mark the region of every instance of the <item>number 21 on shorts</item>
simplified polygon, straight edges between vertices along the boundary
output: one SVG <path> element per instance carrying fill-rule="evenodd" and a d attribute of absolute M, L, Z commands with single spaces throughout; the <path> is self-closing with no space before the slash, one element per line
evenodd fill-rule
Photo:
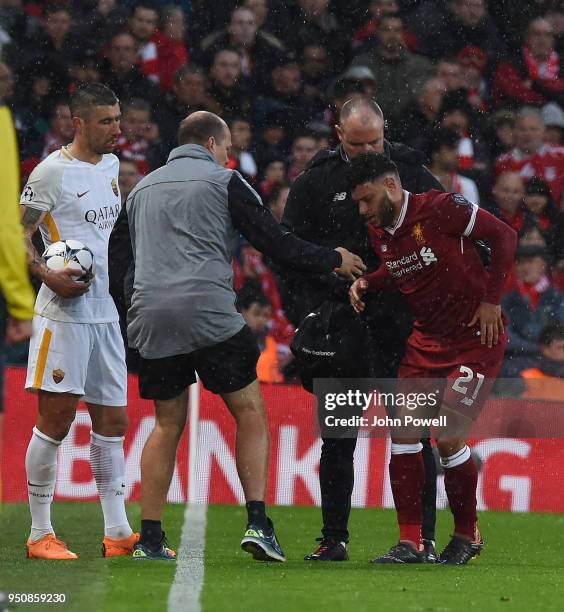
<path fill-rule="evenodd" d="M 485 376 L 479 372 L 475 372 L 467 366 L 461 365 L 460 368 L 460 374 L 462 375 L 455 379 L 452 385 L 452 389 L 456 392 L 464 396 L 461 400 L 462 403 L 467 406 L 472 406 L 485 380 Z"/>

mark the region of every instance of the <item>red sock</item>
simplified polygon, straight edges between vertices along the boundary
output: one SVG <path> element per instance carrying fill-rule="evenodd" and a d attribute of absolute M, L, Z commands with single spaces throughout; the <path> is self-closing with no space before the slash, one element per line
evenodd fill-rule
<path fill-rule="evenodd" d="M 478 475 L 476 466 L 471 456 L 467 461 L 455 467 L 445 469 L 444 483 L 450 507 L 453 514 L 455 526 L 455 534 L 474 539 L 477 520 L 476 506 L 477 506 L 476 494 Z"/>
<path fill-rule="evenodd" d="M 389 465 L 390 481 L 397 514 L 397 518 L 400 530 L 400 540 L 413 542 L 418 548 L 421 543 L 422 492 L 424 481 L 424 468 L 422 452 L 403 454 L 392 454 Z"/>

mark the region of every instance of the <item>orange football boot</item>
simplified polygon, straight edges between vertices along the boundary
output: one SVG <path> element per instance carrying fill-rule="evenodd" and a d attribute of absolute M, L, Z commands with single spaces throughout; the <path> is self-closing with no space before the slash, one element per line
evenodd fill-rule
<path fill-rule="evenodd" d="M 26 545 L 27 547 L 27 558 L 60 560 L 71 559 L 77 559 L 78 557 L 75 553 L 71 552 L 61 540 L 57 539 L 53 533 L 50 533 L 36 541 L 28 540 Z"/>
<path fill-rule="evenodd" d="M 131 556 L 134 546 L 139 540 L 141 534 L 134 532 L 128 538 L 120 539 L 114 539 L 107 536 L 104 537 L 102 545 L 102 557 L 127 556 Z"/>

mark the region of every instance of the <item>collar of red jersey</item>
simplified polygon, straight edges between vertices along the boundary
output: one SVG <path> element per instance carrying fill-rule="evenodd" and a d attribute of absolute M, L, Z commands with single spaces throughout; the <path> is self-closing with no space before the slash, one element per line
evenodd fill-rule
<path fill-rule="evenodd" d="M 387 226 L 383 229 L 390 234 L 393 235 L 402 224 L 405 218 L 407 210 L 410 192 L 403 190 L 404 198 L 400 214 L 394 226 L 392 227 Z"/>

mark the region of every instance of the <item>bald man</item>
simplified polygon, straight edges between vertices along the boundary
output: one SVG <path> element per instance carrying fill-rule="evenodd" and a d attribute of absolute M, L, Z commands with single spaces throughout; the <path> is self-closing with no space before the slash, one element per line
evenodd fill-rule
<path fill-rule="evenodd" d="M 416 194 L 434 188 L 443 191 L 442 187 L 423 165 L 423 155 L 401 144 L 388 142 L 384 137 L 385 121 L 380 107 L 372 99 L 358 98 L 346 102 L 341 109 L 339 123 L 335 127 L 340 143 L 336 149 L 320 151 L 293 184 L 287 202 L 282 223 L 285 228 L 305 240 L 327 246 L 342 244 L 362 256 L 370 271 L 380 265 L 369 245 L 366 222 L 362 219 L 348 189 L 345 174 L 349 161 L 364 152 L 383 153 L 396 163 L 405 189 Z M 411 316 L 404 298 L 395 290 L 374 297 L 368 306 L 365 319 L 369 326 L 371 354 L 362 362 L 356 359 L 348 366 L 340 367 L 330 372 L 309 372 L 301 378 L 305 388 L 311 390 L 313 381 L 307 376 L 343 378 L 374 377 L 380 379 L 395 379 L 405 348 L 405 342 L 411 330 Z M 348 524 L 354 479 L 353 460 L 356 438 L 323 438 L 320 463 L 320 477 L 323 523 L 321 544 L 305 560 L 336 561 L 348 559 L 347 544 L 349 537 Z M 307 275 L 282 272 L 285 288 L 293 297 L 298 308 L 293 323 L 298 324 L 309 313 L 326 301 L 346 301 L 347 282 L 330 275 Z M 427 439 L 424 444 L 426 479 L 423 497 L 423 536 L 429 561 L 434 559 L 436 479 L 436 469 L 431 447 Z M 350 318 L 355 316 L 350 308 Z"/>
<path fill-rule="evenodd" d="M 139 387 L 141 397 L 155 401 L 156 424 L 144 447 L 141 462 L 141 497 L 142 519 L 141 536 L 132 558 L 174 560 L 176 554 L 167 546 L 161 526 L 161 517 L 174 468 L 177 447 L 186 422 L 188 387 L 199 377 L 207 390 L 220 395 L 237 423 L 236 464 L 246 501 L 248 520 L 241 547 L 259 561 L 286 561 L 264 503 L 268 468 L 269 438 L 263 402 L 255 371 L 259 352 L 254 336 L 235 306 L 235 295 L 232 284 L 232 259 L 242 233 L 250 244 L 284 266 L 291 266 L 309 273 L 333 273 L 354 279 L 366 269 L 360 258 L 345 249 L 313 245 L 282 230 L 267 207 L 238 172 L 225 168 L 232 136 L 225 122 L 215 114 L 198 110 L 181 122 L 178 137 L 179 146 L 171 151 L 166 165 L 143 178 L 131 192 L 110 239 L 109 259 L 115 262 L 133 262 L 134 270 L 110 270 L 110 286 L 118 293 L 116 303 L 126 303 L 118 296 L 127 278 L 134 279 L 127 319 L 128 344 L 139 352 Z M 130 252 L 124 256 L 123 247 L 130 245 Z"/>

